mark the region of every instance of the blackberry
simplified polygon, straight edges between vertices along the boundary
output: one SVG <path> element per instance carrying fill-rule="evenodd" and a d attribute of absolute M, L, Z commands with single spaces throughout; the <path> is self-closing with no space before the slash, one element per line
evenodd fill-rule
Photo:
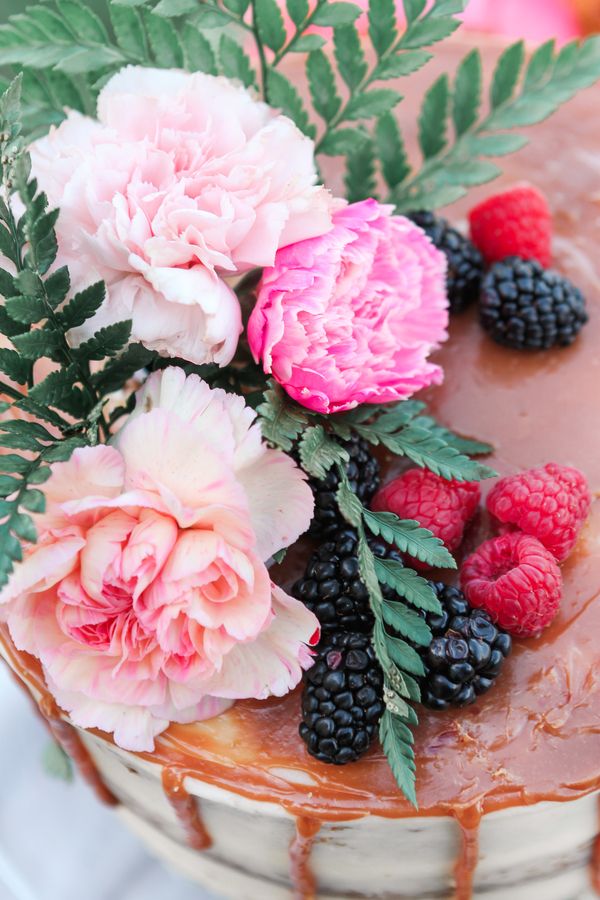
<path fill-rule="evenodd" d="M 554 270 L 545 269 L 535 260 L 525 260 L 518 257 L 508 257 L 502 261 L 493 265 L 483 280 L 480 304 L 480 320 L 483 327 L 497 343 L 516 349 L 545 349 L 555 346 L 566 346 L 572 343 L 584 324 L 588 321 L 585 300 L 580 290 Z"/>
<path fill-rule="evenodd" d="M 490 689 L 512 647 L 511 636 L 494 625 L 487 611 L 471 608 L 463 593 L 458 588 L 439 583 L 431 583 L 442 606 L 442 614 L 426 613 L 426 619 L 433 633 L 433 640 L 428 648 L 418 648 L 425 667 L 425 675 L 421 680 L 422 702 L 428 707 L 437 710 L 443 710 L 453 706 L 462 707 L 473 703 L 477 697 Z"/>
<path fill-rule="evenodd" d="M 460 313 L 479 296 L 484 267 L 484 263 L 482 255 L 472 242 L 449 224 L 447 220 L 428 211 L 413 211 L 408 217 L 425 231 L 437 248 L 444 252 L 448 261 L 447 290 L 451 313 Z"/>
<path fill-rule="evenodd" d="M 322 645 L 315 663 L 305 676 L 302 700 L 302 720 L 298 732 L 312 755 L 324 762 L 340 765 L 356 760 L 368 749 L 376 734 L 378 724 L 384 709 L 383 696 L 383 675 L 368 636 L 360 633 L 336 632 Z"/>
<path fill-rule="evenodd" d="M 339 527 L 335 533 L 311 555 L 303 577 L 292 586 L 292 595 L 301 601 L 318 617 L 324 637 L 338 630 L 370 634 L 373 627 L 373 617 L 370 606 L 368 592 L 359 575 L 358 548 L 358 534 L 352 527 Z M 400 555 L 380 540 L 370 539 L 369 544 L 375 556 L 401 561 Z M 390 589 L 384 586 L 382 590 L 386 596 Z"/>
<path fill-rule="evenodd" d="M 350 457 L 346 467 L 346 474 L 351 488 L 366 506 L 378 490 L 380 483 L 379 464 L 370 452 L 368 442 L 354 434 L 348 441 L 340 441 L 341 445 L 346 449 Z M 316 537 L 324 536 L 339 527 L 341 519 L 336 500 L 336 494 L 339 484 L 339 476 L 335 468 L 331 468 L 323 480 L 309 478 L 315 501 L 315 510 L 309 533 Z"/>

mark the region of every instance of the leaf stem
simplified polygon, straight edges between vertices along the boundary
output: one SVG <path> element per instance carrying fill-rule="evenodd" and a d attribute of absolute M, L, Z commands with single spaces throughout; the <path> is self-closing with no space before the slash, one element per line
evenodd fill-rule
<path fill-rule="evenodd" d="M 261 74 L 261 81 L 263 98 L 268 104 L 269 100 L 268 77 L 269 66 L 266 57 L 264 46 L 259 33 L 257 18 L 257 13 L 256 0 L 251 0 L 252 16 L 252 23 L 251 28 L 259 55 Z"/>

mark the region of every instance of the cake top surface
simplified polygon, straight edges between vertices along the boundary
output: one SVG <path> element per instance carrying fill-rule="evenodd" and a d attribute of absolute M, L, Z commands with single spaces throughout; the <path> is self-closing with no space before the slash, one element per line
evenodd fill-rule
<path fill-rule="evenodd" d="M 483 334 L 472 312 L 453 319 L 449 340 L 436 358 L 445 371 L 444 385 L 427 392 L 431 414 L 458 433 L 491 443 L 495 450 L 490 462 L 502 476 L 553 460 L 582 469 L 596 498 L 600 497 L 600 275 L 597 264 L 597 248 L 600 237 L 600 158 L 597 153 L 598 127 L 592 113 L 600 100 L 599 87 L 581 94 L 551 120 L 537 127 L 533 144 L 504 162 L 504 184 L 528 178 L 546 193 L 555 218 L 555 265 L 582 289 L 590 307 L 590 323 L 572 347 L 529 355 L 498 347 Z M 540 638 L 517 643 L 498 685 L 473 707 L 441 713 L 422 710 L 415 740 L 420 814 L 457 813 L 477 806 L 481 812 L 546 799 L 571 799 L 600 785 L 600 652 L 596 641 L 600 623 L 600 504 L 596 501 L 580 542 L 563 568 L 564 596 L 559 615 Z M 310 757 L 299 737 L 300 701 L 298 690 L 282 699 L 241 701 L 220 716 L 194 725 L 173 724 L 157 738 L 155 751 L 141 755 L 160 764 L 180 766 L 187 774 L 253 798 L 277 801 L 296 813 L 314 813 L 323 818 L 349 818 L 372 812 L 396 817 L 415 813 L 401 795 L 381 749 L 375 746 L 360 761 L 343 767 L 327 766 Z M 453 69 L 465 50 L 465 41 L 455 41 L 442 48 L 426 71 L 402 86 L 407 95 L 401 109 L 410 128 L 425 83 L 429 84 L 438 70 Z M 288 590 L 302 570 L 310 543 L 297 544 L 273 578 Z M 40 679 L 38 661 L 9 649 L 16 667 L 32 679 Z M 471 530 L 462 553 L 467 553 L 490 533 L 484 516 Z M 339 173 L 334 166 L 324 172 L 327 182 L 339 192 Z M 451 217 L 459 223 L 467 208 L 466 203 L 451 210 Z M 491 68 L 496 54 L 490 44 L 485 66 Z"/>

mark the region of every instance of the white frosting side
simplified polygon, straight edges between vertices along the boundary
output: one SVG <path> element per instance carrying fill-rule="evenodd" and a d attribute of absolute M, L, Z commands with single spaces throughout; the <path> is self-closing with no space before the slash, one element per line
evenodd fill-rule
<path fill-rule="evenodd" d="M 258 802 L 193 779 L 186 779 L 186 789 L 200 799 L 203 820 L 215 843 L 209 851 L 199 852 L 187 848 L 184 833 L 162 791 L 160 767 L 145 762 L 96 737 L 84 733 L 84 739 L 110 788 L 126 803 L 121 815 L 146 844 L 170 865 L 211 890 L 234 900 L 289 900 L 291 893 L 288 850 L 295 833 L 295 819 L 277 804 Z M 361 820 L 323 824 L 312 851 L 311 866 L 319 885 L 318 897 L 324 900 L 348 900 L 351 896 L 421 900 L 452 896 L 452 869 L 460 850 L 460 830 L 453 819 L 438 816 L 397 819 L 369 816 Z M 589 872 L 592 844 L 597 833 L 598 793 L 572 801 L 517 807 L 484 816 L 480 831 L 480 857 L 475 877 L 475 899 L 492 900 L 592 900 Z"/>

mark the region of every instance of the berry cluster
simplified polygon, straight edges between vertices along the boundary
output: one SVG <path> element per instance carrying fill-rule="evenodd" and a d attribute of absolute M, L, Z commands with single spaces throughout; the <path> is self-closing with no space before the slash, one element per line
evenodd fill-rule
<path fill-rule="evenodd" d="M 500 673 L 504 659 L 510 653 L 512 645 L 511 637 L 493 623 L 490 613 L 480 609 L 473 609 L 459 589 L 440 583 L 430 583 L 442 605 L 442 614 L 427 613 L 426 618 L 434 637 L 428 648 L 419 648 L 425 669 L 425 676 L 422 681 L 422 702 L 432 709 L 443 710 L 451 706 L 463 707 L 472 704 L 478 696 L 489 690 Z"/>
<path fill-rule="evenodd" d="M 448 291 L 450 312 L 460 312 L 479 296 L 480 322 L 485 331 L 499 344 L 521 350 L 539 350 L 566 346 L 572 343 L 588 320 L 585 298 L 579 289 L 566 278 L 548 267 L 551 261 L 552 218 L 545 197 L 531 185 L 521 184 L 487 199 L 473 208 L 469 214 L 471 241 L 464 237 L 444 220 L 428 212 L 411 213 L 410 218 L 423 228 L 436 246 L 446 254 L 448 261 Z M 484 275 L 484 264 L 490 267 Z"/>
<path fill-rule="evenodd" d="M 359 575 L 358 533 L 348 526 L 338 525 L 337 532 L 330 531 L 329 539 L 311 555 L 303 575 L 292 588 L 292 594 L 314 612 L 321 625 L 322 636 L 315 663 L 305 676 L 302 700 L 302 719 L 300 734 L 310 753 L 321 761 L 340 764 L 355 760 L 367 750 L 375 736 L 378 723 L 383 711 L 383 675 L 370 642 L 374 619 L 371 611 L 368 592 Z M 401 561 L 399 554 L 383 542 L 372 539 L 369 546 L 375 556 Z M 386 597 L 395 596 L 385 585 L 382 589 Z"/>

